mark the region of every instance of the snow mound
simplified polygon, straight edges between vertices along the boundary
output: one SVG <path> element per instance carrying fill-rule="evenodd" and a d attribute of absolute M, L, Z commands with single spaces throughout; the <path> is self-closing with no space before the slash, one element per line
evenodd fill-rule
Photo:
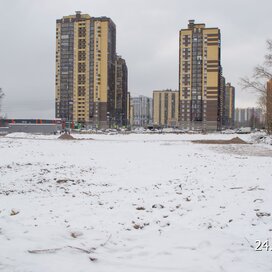
<path fill-rule="evenodd" d="M 261 143 L 265 144 L 272 145 L 272 136 L 270 135 L 265 134 L 267 133 L 258 133 L 254 135 L 252 135 L 251 140 L 254 143 Z"/>

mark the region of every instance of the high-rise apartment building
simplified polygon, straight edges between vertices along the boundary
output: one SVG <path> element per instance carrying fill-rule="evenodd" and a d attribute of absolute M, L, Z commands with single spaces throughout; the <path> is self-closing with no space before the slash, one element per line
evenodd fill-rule
<path fill-rule="evenodd" d="M 221 73 L 220 78 L 220 84 L 219 101 L 219 111 L 218 130 L 221 130 L 224 126 L 224 122 L 225 122 L 224 118 L 225 108 L 225 96 L 226 84 L 226 80 L 225 78 Z"/>
<path fill-rule="evenodd" d="M 115 116 L 115 82 L 116 48 L 116 29 L 115 25 L 111 19 L 106 17 L 91 17 L 76 11 L 76 15 L 66 16 L 57 20 L 56 27 L 56 117 L 85 124 L 89 126 L 104 128 L 111 126 L 114 122 Z"/>
<path fill-rule="evenodd" d="M 127 92 L 128 86 L 128 75 L 127 66 L 125 60 L 123 59 L 119 56 L 117 56 L 116 61 L 116 73 L 115 100 L 115 124 L 119 127 L 127 126 L 127 102 L 128 90 Z"/>
<path fill-rule="evenodd" d="M 223 123 L 223 127 L 226 128 L 233 128 L 234 126 L 235 108 L 235 88 L 230 84 L 232 83 L 228 83 L 225 85 L 224 96 L 224 106 Z"/>
<path fill-rule="evenodd" d="M 259 128 L 263 128 L 265 124 L 265 115 L 262 109 L 260 108 L 236 108 L 235 111 L 235 127 L 244 127 Z"/>
<path fill-rule="evenodd" d="M 142 95 L 141 95 L 137 97 L 132 97 L 131 100 L 131 126 L 136 126 L 145 127 L 152 124 L 152 98 L 147 97 Z"/>
<path fill-rule="evenodd" d="M 220 85 L 221 67 L 220 44 L 221 44 L 220 31 L 218 28 L 206 28 L 204 24 L 195 24 L 194 20 L 190 20 L 187 29 L 180 29 L 179 46 L 179 92 L 180 106 L 179 117 L 180 127 L 184 129 L 209 130 L 215 130 L 220 129 Z"/>
<path fill-rule="evenodd" d="M 161 90 L 163 91 L 155 90 L 157 91 L 153 91 L 153 124 L 154 126 L 165 127 L 178 127 L 178 122 L 179 102 L 179 93 L 178 91 L 166 90 Z"/>
<path fill-rule="evenodd" d="M 127 92 L 127 116 L 126 114 L 127 118 L 127 127 L 130 127 L 131 123 L 131 101 L 130 92 Z"/>

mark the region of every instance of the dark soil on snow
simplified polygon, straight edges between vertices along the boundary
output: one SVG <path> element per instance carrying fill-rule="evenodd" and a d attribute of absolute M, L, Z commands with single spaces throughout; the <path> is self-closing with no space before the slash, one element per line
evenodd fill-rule
<path fill-rule="evenodd" d="M 58 137 L 58 139 L 65 140 L 76 140 L 73 136 L 67 133 L 66 133 L 62 134 L 62 135 Z"/>
<path fill-rule="evenodd" d="M 234 137 L 236 138 L 233 138 L 229 140 L 195 140 L 191 141 L 194 143 L 207 144 L 248 144 L 248 143 L 238 137 Z"/>

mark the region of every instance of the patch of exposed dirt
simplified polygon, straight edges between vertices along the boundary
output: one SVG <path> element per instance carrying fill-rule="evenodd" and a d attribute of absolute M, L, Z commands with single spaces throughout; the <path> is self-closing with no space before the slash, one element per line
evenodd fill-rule
<path fill-rule="evenodd" d="M 93 138 L 75 138 L 71 135 L 67 133 L 65 133 L 63 134 L 58 137 L 58 139 L 63 140 L 73 140 L 80 141 L 93 140 Z"/>
<path fill-rule="evenodd" d="M 59 139 L 64 140 L 75 140 L 75 138 L 71 135 L 67 133 L 65 133 L 61 135 L 57 138 Z"/>
<path fill-rule="evenodd" d="M 255 145 L 254 144 L 252 145 L 239 145 L 239 149 L 237 145 L 223 145 L 211 146 L 211 149 L 221 153 L 238 155 L 242 157 L 237 157 L 240 159 L 247 159 L 246 155 L 247 156 L 251 156 L 266 157 L 272 157 L 272 149 L 267 148 L 267 147 Z"/>
<path fill-rule="evenodd" d="M 233 138 L 229 140 L 195 140 L 191 141 L 194 143 L 207 144 L 249 144 L 238 137 L 234 137 L 236 138 Z"/>

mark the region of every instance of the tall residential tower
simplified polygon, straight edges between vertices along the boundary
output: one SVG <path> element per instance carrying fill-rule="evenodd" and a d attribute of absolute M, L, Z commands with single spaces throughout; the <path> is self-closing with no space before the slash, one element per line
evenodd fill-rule
<path fill-rule="evenodd" d="M 76 12 L 76 15 L 66 16 L 57 20 L 56 29 L 56 117 L 66 119 L 66 121 L 72 121 L 82 123 L 90 126 L 104 128 L 111 126 L 114 121 L 115 115 L 115 72 L 116 50 L 116 29 L 115 25 L 110 18 L 102 17 L 98 18 Z"/>
<path fill-rule="evenodd" d="M 125 61 L 121 56 L 117 56 L 116 61 L 116 71 L 115 76 L 116 74 L 115 99 L 115 120 L 116 126 L 121 127 L 127 126 L 128 122 L 127 118 L 127 114 L 128 86 L 128 75 L 127 66 Z"/>
<path fill-rule="evenodd" d="M 224 113 L 223 124 L 224 128 L 234 128 L 235 109 L 235 88 L 230 84 L 232 83 L 227 83 L 225 86 L 224 105 Z"/>
<path fill-rule="evenodd" d="M 131 121 L 130 123 L 132 127 L 134 126 L 146 127 L 152 124 L 152 98 L 147 97 L 142 95 L 139 95 L 141 96 L 131 98 Z"/>
<path fill-rule="evenodd" d="M 217 28 L 206 28 L 204 24 L 195 24 L 194 20 L 190 20 L 187 29 L 180 29 L 179 50 L 179 95 L 180 103 L 179 119 L 180 127 L 184 129 L 207 130 L 216 130 L 220 128 L 220 80 L 221 70 L 220 47 L 221 40 L 220 37 L 220 30 Z"/>

